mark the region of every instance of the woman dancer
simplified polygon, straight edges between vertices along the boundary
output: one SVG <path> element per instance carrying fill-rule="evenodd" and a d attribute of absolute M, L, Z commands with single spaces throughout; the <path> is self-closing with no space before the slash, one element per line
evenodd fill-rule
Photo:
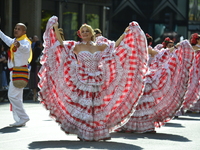
<path fill-rule="evenodd" d="M 173 41 L 168 37 L 166 37 L 162 43 L 164 49 L 165 47 L 165 49 L 168 48 L 172 48 L 174 45 L 174 41 Z"/>
<path fill-rule="evenodd" d="M 114 127 L 124 125 L 134 111 L 139 98 L 142 92 L 143 84 L 142 80 L 146 72 L 147 48 L 145 35 L 139 26 L 136 22 L 131 22 L 123 35 L 115 43 L 104 38 L 103 42 L 94 43 L 94 32 L 90 25 L 84 24 L 79 28 L 78 35 L 82 38 L 82 42 L 68 41 L 62 41 L 59 35 L 58 28 L 57 17 L 53 16 L 48 21 L 44 35 L 44 46 L 43 55 L 41 61 L 42 66 L 39 73 L 40 79 L 39 85 L 40 89 L 39 95 L 41 101 L 46 107 L 50 111 L 50 115 L 59 123 L 64 132 L 68 133 L 77 134 L 80 140 L 89 141 L 96 141 L 110 139 L 110 135 L 109 133 Z"/>
<path fill-rule="evenodd" d="M 174 44 L 174 41 L 173 41 L 168 37 L 167 36 L 161 44 L 157 44 L 154 48 L 154 50 L 159 52 L 160 50 L 168 48 L 173 48 Z"/>
<path fill-rule="evenodd" d="M 188 110 L 194 112 L 200 112 L 200 99 L 199 101 L 200 93 L 200 70 L 199 72 L 200 66 L 200 35 L 197 33 L 195 33 L 191 35 L 190 42 L 192 46 L 195 51 L 195 54 L 192 67 L 190 73 L 189 83 L 188 88 L 186 94 L 184 98 L 184 101 L 182 107 L 183 113 Z"/>
<path fill-rule="evenodd" d="M 146 32 L 146 36 L 148 48 L 148 64 L 147 62 L 148 66 L 149 67 L 155 55 L 156 56 L 157 55 L 159 51 L 155 51 L 152 47 L 151 45 L 152 45 L 153 40 L 152 36 L 151 36 L 147 33 Z"/>
<path fill-rule="evenodd" d="M 189 71 L 191 67 L 193 58 L 194 52 L 189 42 L 186 40 L 179 44 L 178 49 L 172 48 L 162 49 L 161 53 L 158 53 L 151 63 L 148 71 L 145 77 L 145 86 L 143 94 L 140 98 L 136 110 L 129 121 L 125 125 L 115 131 L 122 132 L 133 132 L 144 133 L 148 132 L 155 133 L 155 127 L 159 127 L 163 125 L 168 121 L 172 119 L 179 108 L 180 108 L 183 101 L 183 97 L 187 89 L 187 85 L 189 76 Z"/>

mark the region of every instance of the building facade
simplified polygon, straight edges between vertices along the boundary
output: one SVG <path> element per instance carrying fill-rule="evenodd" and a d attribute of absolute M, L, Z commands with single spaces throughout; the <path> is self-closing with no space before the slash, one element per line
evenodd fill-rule
<path fill-rule="evenodd" d="M 59 20 L 59 26 L 64 29 L 64 32 L 66 39 L 70 39 L 77 40 L 76 32 L 80 26 L 84 23 L 90 24 L 94 28 L 100 28 L 104 33 L 108 33 L 108 28 L 106 26 L 108 19 L 106 19 L 108 15 L 106 10 L 109 9 L 111 4 L 111 0 L 0 0 L 0 8 L 1 12 L 0 16 L 1 22 L 0 27 L 7 35 L 12 36 L 13 30 L 16 23 L 21 22 L 26 24 L 28 28 L 27 35 L 31 37 L 34 35 L 38 35 L 38 37 L 42 38 L 43 33 L 45 29 L 47 21 L 52 15 L 58 16 Z"/>
<path fill-rule="evenodd" d="M 196 32 L 200 33 L 200 0 L 128 0 L 0 0 L 0 18 L 1 20 L 0 27 L 7 35 L 12 36 L 14 25 L 18 22 L 22 22 L 26 24 L 28 28 L 27 35 L 29 36 L 38 35 L 41 40 L 47 20 L 53 15 L 59 16 L 59 26 L 63 28 L 65 37 L 67 39 L 74 40 L 78 39 L 76 32 L 83 23 L 89 24 L 94 28 L 99 28 L 103 31 L 103 35 L 112 40 L 116 40 L 123 32 L 128 25 L 128 23 L 134 20 L 138 22 L 143 30 L 153 36 L 155 44 L 159 43 L 167 36 L 171 37 L 176 42 L 180 41 L 180 37 L 183 39 L 187 39 L 192 33 Z"/>

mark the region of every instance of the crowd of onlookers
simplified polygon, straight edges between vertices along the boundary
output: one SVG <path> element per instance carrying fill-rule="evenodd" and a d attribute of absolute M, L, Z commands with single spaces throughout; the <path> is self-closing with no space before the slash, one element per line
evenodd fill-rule
<path fill-rule="evenodd" d="M 8 54 L 7 52 L 9 48 L 6 44 L 1 41 L 0 44 L 0 89 L 8 89 L 9 77 L 9 70 L 7 66 Z"/>
<path fill-rule="evenodd" d="M 32 36 L 34 37 L 29 37 L 29 38 L 32 42 L 32 49 L 33 55 L 31 63 L 29 65 L 30 72 L 29 75 L 29 82 L 27 86 L 31 91 L 33 96 L 33 100 L 36 101 L 37 101 L 37 93 L 39 89 L 38 90 L 37 84 L 39 80 L 38 76 L 37 75 L 38 72 L 40 67 L 39 59 L 42 52 L 42 41 L 40 41 L 37 35 Z M 10 76 L 10 72 L 8 66 L 7 67 L 8 55 L 9 47 L 2 41 L 0 39 L 0 90 L 8 90 L 9 86 Z"/>

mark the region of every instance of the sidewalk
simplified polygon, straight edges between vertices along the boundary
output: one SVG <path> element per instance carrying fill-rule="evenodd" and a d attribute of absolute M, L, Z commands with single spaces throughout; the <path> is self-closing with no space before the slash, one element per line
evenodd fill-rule
<path fill-rule="evenodd" d="M 178 119 L 172 120 L 164 126 L 156 129 L 157 133 L 155 134 L 147 134 L 125 133 L 111 133 L 112 139 L 108 141 L 94 142 L 80 142 L 77 138 L 77 136 L 72 134 L 68 135 L 63 132 L 60 128 L 58 124 L 54 122 L 52 118 L 49 117 L 49 112 L 38 102 L 33 102 L 33 100 L 24 100 L 24 106 L 26 110 L 30 117 L 30 120 L 25 127 L 21 127 L 15 128 L 8 127 L 9 124 L 14 122 L 12 116 L 12 114 L 9 110 L 9 102 L 0 102 L 0 150 L 67 150 L 79 150 L 77 149 L 86 150 L 157 150 L 155 149 L 164 150 L 200 150 L 200 114 L 188 113 Z"/>

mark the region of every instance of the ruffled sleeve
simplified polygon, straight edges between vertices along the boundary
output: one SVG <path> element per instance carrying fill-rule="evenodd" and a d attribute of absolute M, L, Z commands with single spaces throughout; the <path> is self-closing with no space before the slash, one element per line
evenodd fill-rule
<path fill-rule="evenodd" d="M 115 41 L 112 41 L 103 36 L 99 36 L 95 39 L 97 40 L 95 41 L 97 45 L 103 45 L 103 44 L 107 45 L 107 47 L 103 52 L 102 59 L 105 61 L 112 59 L 113 59 L 113 54 L 115 51 Z"/>

